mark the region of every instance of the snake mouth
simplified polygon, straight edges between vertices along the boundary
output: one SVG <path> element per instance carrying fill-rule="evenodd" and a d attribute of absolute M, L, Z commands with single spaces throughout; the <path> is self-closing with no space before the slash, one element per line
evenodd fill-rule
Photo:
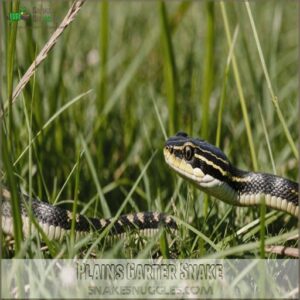
<path fill-rule="evenodd" d="M 178 158 L 174 153 L 173 149 L 169 146 L 165 146 L 163 151 L 165 160 L 169 167 L 170 167 L 175 170 L 178 174 L 185 178 L 194 182 L 200 183 L 204 180 L 205 175 L 201 169 L 199 168 L 193 168 L 191 164 L 186 162 L 183 158 Z"/>

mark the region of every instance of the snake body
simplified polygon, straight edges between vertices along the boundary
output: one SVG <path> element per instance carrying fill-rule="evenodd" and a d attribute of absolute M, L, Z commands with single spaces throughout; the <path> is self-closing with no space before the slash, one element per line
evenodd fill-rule
<path fill-rule="evenodd" d="M 299 216 L 299 184 L 285 178 L 270 174 L 245 171 L 239 169 L 232 165 L 225 154 L 218 148 L 200 139 L 189 137 L 185 132 L 179 132 L 174 136 L 169 138 L 166 143 L 164 149 L 164 155 L 166 163 L 179 175 L 195 184 L 201 190 L 227 203 L 238 206 L 245 206 L 258 205 L 264 202 L 266 206 L 285 212 L 297 217 Z"/>
<path fill-rule="evenodd" d="M 201 190 L 225 202 L 238 206 L 260 205 L 263 201 L 266 206 L 289 213 L 294 216 L 299 217 L 299 185 L 293 181 L 277 176 L 269 174 L 243 171 L 233 166 L 221 150 L 203 140 L 190 137 L 185 133 L 179 132 L 176 136 L 170 137 L 165 144 L 164 151 L 165 161 L 176 173 L 195 184 Z M 161 227 L 176 229 L 177 225 L 172 217 L 160 212 L 141 212 L 119 216 L 118 218 L 104 219 L 89 218 L 79 214 L 75 216 L 75 226 L 76 238 L 91 232 L 102 232 L 110 226 L 109 233 L 113 235 L 122 235 L 130 231 L 142 232 L 150 235 Z M 31 222 L 28 212 L 29 206 L 33 217 L 49 239 L 62 240 L 66 234 L 70 233 L 73 215 L 71 212 L 58 206 L 54 206 L 36 199 L 31 199 L 23 193 L 20 197 L 20 207 L 24 234 L 28 235 L 31 229 L 36 230 L 35 226 L 30 226 Z M 5 234 L 13 235 L 13 223 L 10 194 L 7 189 L 1 188 L 2 202 L 1 209 L 2 229 Z"/>
<path fill-rule="evenodd" d="M 176 229 L 176 223 L 171 217 L 164 213 L 154 212 L 138 212 L 140 213 L 125 214 L 116 218 L 90 218 L 76 213 L 75 226 L 74 230 L 76 239 L 84 236 L 92 232 L 96 232 L 100 233 L 110 226 L 109 235 L 121 237 L 125 236 L 129 232 L 137 232 L 144 235 L 151 236 L 162 227 L 166 227 L 171 229 Z M 34 199 L 30 200 L 28 196 L 21 194 L 20 208 L 23 226 L 23 235 L 28 236 L 30 232 L 30 226 L 31 222 L 28 210 L 31 207 L 30 211 L 40 227 L 46 235 L 49 240 L 61 240 L 70 233 L 73 215 L 69 210 Z M 12 215 L 10 194 L 7 189 L 2 188 L 2 205 L 1 209 L 2 229 L 4 233 L 13 236 L 14 232 Z M 31 233 L 37 229 L 33 226 L 31 226 Z"/>

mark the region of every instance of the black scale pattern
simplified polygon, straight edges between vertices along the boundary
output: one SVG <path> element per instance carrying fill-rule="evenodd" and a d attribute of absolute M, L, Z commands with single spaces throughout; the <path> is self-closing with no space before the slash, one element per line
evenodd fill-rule
<path fill-rule="evenodd" d="M 240 194 L 256 194 L 259 192 L 273 196 L 280 197 L 289 201 L 298 206 L 298 197 L 299 187 L 297 183 L 281 177 L 270 174 L 249 172 L 250 173 L 234 169 L 233 174 L 245 174 L 241 176 L 252 178 L 251 179 L 252 185 L 245 182 L 233 182 L 235 181 L 229 183 L 234 189 L 238 190 Z"/>
<path fill-rule="evenodd" d="M 174 220 L 163 213 L 143 212 L 127 215 L 121 215 L 113 225 L 110 231 L 110 234 L 121 234 L 130 230 L 155 229 L 161 226 L 176 230 L 177 225 Z M 71 213 L 68 211 L 60 207 L 51 205 L 47 203 L 32 199 L 31 203 L 31 207 L 34 218 L 35 217 L 39 224 L 47 224 L 67 230 L 71 229 L 72 219 L 70 219 Z M 90 218 L 80 215 L 76 216 L 75 230 L 83 232 L 97 231 L 101 232 L 111 224 L 112 219 L 102 219 Z M 2 211 L 2 215 L 11 217 L 11 212 L 10 199 L 3 200 Z M 21 195 L 23 201 L 21 204 L 21 212 L 23 216 L 28 216 L 26 205 L 29 206 L 29 197 Z"/>
<path fill-rule="evenodd" d="M 139 212 L 141 213 L 136 213 L 129 215 L 124 214 L 119 217 L 115 222 L 112 227 L 110 231 L 111 234 L 120 234 L 128 231 L 137 230 L 137 231 L 145 229 L 154 229 L 162 227 L 166 227 L 172 229 L 177 229 L 177 225 L 175 221 L 171 218 L 167 219 L 169 217 L 163 213 L 158 213 L 158 221 L 155 217 L 155 213 L 151 212 Z M 94 229 L 101 232 L 111 224 L 112 219 L 102 219 L 107 223 L 103 226 L 102 226 L 99 219 L 89 219 L 93 224 Z"/>

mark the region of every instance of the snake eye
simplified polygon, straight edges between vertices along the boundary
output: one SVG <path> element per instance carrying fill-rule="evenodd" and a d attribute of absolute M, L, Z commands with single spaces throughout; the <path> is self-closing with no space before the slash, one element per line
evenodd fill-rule
<path fill-rule="evenodd" d="M 193 154 L 194 154 L 193 148 L 189 147 L 191 146 L 186 146 L 184 149 L 184 155 L 185 159 L 189 161 L 190 160 L 193 158 Z"/>

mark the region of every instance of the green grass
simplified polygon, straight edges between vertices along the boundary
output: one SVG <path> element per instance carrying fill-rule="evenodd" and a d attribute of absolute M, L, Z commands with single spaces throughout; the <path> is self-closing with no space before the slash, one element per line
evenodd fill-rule
<path fill-rule="evenodd" d="M 73 22 L 65 30 L 54 47 L 14 103 L 10 106 L 13 89 L 55 29 L 44 23 L 32 28 L 23 21 L 9 25 L 7 19 L 2 18 L 5 34 L 1 36 L 6 62 L 3 66 L 2 107 L 7 107 L 2 120 L 2 150 L 1 181 L 10 188 L 13 194 L 16 230 L 15 249 L 2 237 L 2 253 L 4 257 L 70 257 L 95 255 L 99 257 L 149 257 L 159 250 L 165 258 L 174 255 L 173 241 L 176 245 L 176 256 L 182 258 L 217 257 L 277 257 L 264 252 L 264 245 L 272 244 L 296 247 L 297 241 L 286 239 L 295 234 L 296 220 L 288 215 L 262 208 L 239 208 L 230 206 L 204 194 L 175 175 L 165 164 L 162 153 L 165 137 L 175 134 L 177 130 L 183 130 L 194 136 L 202 137 L 223 149 L 232 163 L 242 169 L 264 171 L 297 180 L 298 154 L 295 147 L 298 143 L 297 78 L 297 4 L 293 2 L 286 5 L 279 1 L 246 4 L 242 2 L 130 2 L 104 1 L 100 3 L 85 3 Z M 109 246 L 105 234 L 74 241 L 73 235 L 63 243 L 51 242 L 45 238 L 31 237 L 22 241 L 17 205 L 20 186 L 31 195 L 89 216 L 105 217 L 116 216 L 122 213 L 142 211 L 163 211 L 173 215 L 181 225 L 177 235 L 167 242 L 163 233 L 146 242 L 142 240 L 136 245 L 134 241 L 128 240 L 129 249 L 125 250 L 121 241 Z M 57 2 L 49 4 L 58 25 L 68 10 L 66 5 Z M 8 15 L 11 8 L 3 3 L 2 17 Z M 35 5 L 28 2 L 28 11 Z M 42 251 L 44 242 L 48 248 Z"/>

